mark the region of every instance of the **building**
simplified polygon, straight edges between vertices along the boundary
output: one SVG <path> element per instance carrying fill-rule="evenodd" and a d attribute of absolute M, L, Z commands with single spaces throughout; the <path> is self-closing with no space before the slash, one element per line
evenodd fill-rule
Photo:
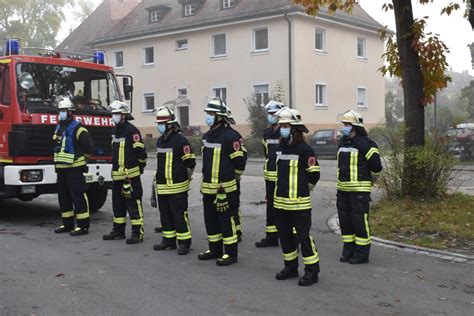
<path fill-rule="evenodd" d="M 187 96 L 187 100 L 176 108 L 181 125 L 203 126 L 205 100 L 209 95 L 221 97 L 231 108 L 237 122 L 237 128 L 244 134 L 248 133 L 248 111 L 242 99 L 254 94 L 262 104 L 268 100 L 278 81 L 282 83 L 288 105 L 301 111 L 304 122 L 312 129 L 336 126 L 336 115 L 350 108 L 361 110 L 368 126 L 381 122 L 384 117 L 384 101 L 385 91 L 384 78 L 377 70 L 382 64 L 381 57 L 384 47 L 377 33 L 382 27 L 361 8 L 356 6 L 351 15 L 339 12 L 331 16 L 323 9 L 316 18 L 305 15 L 303 8 L 292 4 L 291 0 L 143 0 L 108 30 L 87 44 L 106 51 L 108 63 L 114 66 L 117 74 L 131 74 L 134 78 L 134 91 L 133 114 L 136 120 L 135 124 L 148 134 L 155 134 L 153 110 L 165 102 L 181 96 Z"/>

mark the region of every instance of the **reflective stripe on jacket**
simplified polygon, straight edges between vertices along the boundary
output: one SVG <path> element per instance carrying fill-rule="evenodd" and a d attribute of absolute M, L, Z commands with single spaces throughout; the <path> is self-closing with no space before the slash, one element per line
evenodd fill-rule
<path fill-rule="evenodd" d="M 280 128 L 275 129 L 271 127 L 264 131 L 262 142 L 266 159 L 264 167 L 264 179 L 268 181 L 276 181 L 277 177 L 276 166 L 276 151 L 279 145 L 280 135 Z"/>

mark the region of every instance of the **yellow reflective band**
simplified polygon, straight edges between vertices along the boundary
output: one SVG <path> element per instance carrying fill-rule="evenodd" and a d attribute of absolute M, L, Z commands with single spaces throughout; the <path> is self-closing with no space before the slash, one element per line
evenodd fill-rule
<path fill-rule="evenodd" d="M 308 172 L 320 172 L 320 166 L 312 166 L 310 167 L 309 167 L 305 169 L 307 173 Z"/>
<path fill-rule="evenodd" d="M 119 170 L 125 168 L 125 141 L 120 141 L 119 144 L 119 149 L 118 162 Z"/>
<path fill-rule="evenodd" d="M 283 253 L 283 259 L 286 261 L 292 261 L 298 258 L 298 253 L 295 249 L 295 251 L 288 253 Z"/>
<path fill-rule="evenodd" d="M 69 218 L 74 216 L 74 212 L 73 211 L 70 211 L 66 212 L 62 212 L 61 214 L 62 218 Z"/>
<path fill-rule="evenodd" d="M 112 179 L 115 180 L 123 180 L 127 178 L 129 178 L 130 179 L 141 175 L 140 170 L 138 166 L 135 167 L 127 169 L 122 167 L 121 169 L 119 166 L 119 170 L 113 171 L 112 172 Z"/>
<path fill-rule="evenodd" d="M 234 168 L 234 173 L 238 175 L 242 175 L 244 171 L 243 170 L 235 169 Z"/>
<path fill-rule="evenodd" d="M 185 211 L 183 217 L 184 215 L 184 219 L 186 224 L 187 232 L 188 232 L 190 237 L 191 237 L 191 231 L 189 221 L 188 211 Z"/>
<path fill-rule="evenodd" d="M 143 209 L 142 204 L 140 199 L 137 199 L 136 201 L 138 208 L 138 210 L 140 218 L 141 224 L 137 224 L 140 225 L 141 225 L 140 230 L 141 235 L 145 234 L 144 233 L 144 232 L 143 221 L 144 223 L 143 216 Z M 132 224 L 133 226 L 133 222 L 132 220 Z"/>
<path fill-rule="evenodd" d="M 237 190 L 237 182 L 235 179 L 227 182 L 218 183 L 214 183 L 202 182 L 201 185 L 201 193 L 206 194 L 217 194 L 218 188 L 222 187 L 226 193 L 228 193 L 233 192 Z"/>
<path fill-rule="evenodd" d="M 244 155 L 243 151 L 239 151 L 241 150 L 237 151 L 229 155 L 231 159 L 234 159 L 238 157 L 243 157 Z"/>
<path fill-rule="evenodd" d="M 233 236 L 231 237 L 237 237 L 237 229 L 238 229 L 235 224 L 234 216 L 231 216 L 230 218 L 232 230 Z M 225 243 L 225 239 L 224 237 L 224 241 Z"/>
<path fill-rule="evenodd" d="M 192 237 L 190 232 L 186 232 L 188 233 L 176 233 L 177 240 L 184 240 L 191 239 Z"/>
<path fill-rule="evenodd" d="M 371 181 L 348 181 L 350 182 L 344 181 L 339 181 L 338 179 L 337 184 L 337 190 L 341 191 L 350 192 L 371 192 L 372 185 Z"/>
<path fill-rule="evenodd" d="M 293 234 L 296 235 L 297 235 L 297 231 L 295 227 L 293 227 Z"/>
<path fill-rule="evenodd" d="M 136 159 L 141 163 L 146 163 L 147 160 L 145 159 Z"/>
<path fill-rule="evenodd" d="M 227 245 L 233 244 L 238 242 L 238 238 L 235 234 L 235 236 L 224 238 L 223 237 L 223 242 L 226 246 Z"/>
<path fill-rule="evenodd" d="M 132 146 L 134 149 L 137 148 L 145 148 L 145 145 L 143 143 L 139 142 L 134 142 Z"/>
<path fill-rule="evenodd" d="M 191 181 L 187 180 L 186 181 L 179 183 L 169 184 L 158 184 L 156 185 L 156 189 L 158 194 L 175 194 L 185 192 L 189 190 L 190 188 L 190 182 Z"/>
<path fill-rule="evenodd" d="M 59 163 L 54 166 L 59 169 L 72 168 L 80 167 L 86 165 L 86 158 L 83 156 L 80 157 L 72 163 L 70 164 L 63 164 Z"/>
<path fill-rule="evenodd" d="M 310 197 L 299 197 L 295 199 L 287 198 L 286 198 L 275 196 L 274 199 L 274 207 L 278 209 L 287 210 L 291 211 L 294 210 L 310 210 L 312 206 Z"/>
<path fill-rule="evenodd" d="M 89 218 L 90 217 L 88 212 L 86 212 L 82 213 L 76 214 L 76 219 L 80 220 Z"/>
<path fill-rule="evenodd" d="M 350 180 L 351 182 L 356 181 L 358 181 L 358 152 L 356 151 L 352 151 L 354 152 L 350 152 Z"/>
<path fill-rule="evenodd" d="M 265 232 L 268 233 L 277 233 L 278 231 L 276 226 L 266 226 L 266 228 Z"/>
<path fill-rule="evenodd" d="M 317 255 L 313 255 L 309 257 L 303 257 L 303 262 L 305 265 L 309 265 L 314 264 L 320 261 L 320 259 L 318 255 L 316 254 Z"/>
<path fill-rule="evenodd" d="M 126 217 L 114 217 L 114 223 L 119 224 L 126 224 L 126 219 L 127 221 Z"/>
<path fill-rule="evenodd" d="M 370 237 L 366 238 L 361 238 L 356 236 L 355 241 L 356 245 L 362 245 L 360 246 L 370 245 L 371 243 L 371 239 Z"/>
<path fill-rule="evenodd" d="M 132 219 L 131 222 L 132 225 L 143 225 L 143 220 L 142 218 L 140 219 Z"/>
<path fill-rule="evenodd" d="M 370 229 L 368 218 L 368 213 L 365 213 L 364 215 L 364 219 L 365 227 L 368 238 L 371 238 L 371 234 Z"/>
<path fill-rule="evenodd" d="M 86 130 L 85 128 L 81 126 L 81 128 L 80 126 L 76 132 L 76 139 L 79 139 L 80 135 L 84 132 L 88 133 L 87 132 L 87 128 Z"/>
<path fill-rule="evenodd" d="M 172 185 L 173 183 L 172 169 L 173 161 L 173 152 L 171 151 L 167 152 L 166 151 L 165 168 L 165 174 L 166 184 L 168 185 Z"/>
<path fill-rule="evenodd" d="M 195 154 L 186 154 L 184 155 L 180 158 L 184 161 L 188 159 L 195 159 Z"/>
<path fill-rule="evenodd" d="M 162 236 L 165 238 L 175 238 L 176 236 L 177 235 L 175 230 L 171 231 L 164 231 L 162 232 Z"/>
<path fill-rule="evenodd" d="M 221 147 L 219 147 L 213 149 L 213 159 L 211 173 L 211 183 L 219 183 L 219 175 L 220 163 Z"/>
<path fill-rule="evenodd" d="M 378 177 L 381 173 L 382 172 L 371 172 L 372 175 Z"/>
<path fill-rule="evenodd" d="M 218 234 L 214 235 L 208 235 L 208 238 L 209 242 L 220 242 L 218 241 L 222 240 L 222 234 Z"/>
<path fill-rule="evenodd" d="M 366 160 L 370 160 L 371 157 L 375 154 L 379 154 L 379 152 L 378 148 L 374 147 L 370 148 L 370 149 L 365 156 Z"/>
<path fill-rule="evenodd" d="M 289 167 L 290 165 L 289 174 L 289 198 L 294 200 L 298 199 L 298 160 L 290 160 L 290 162 Z"/>
<path fill-rule="evenodd" d="M 353 234 L 351 235 L 341 235 L 341 238 L 344 243 L 351 243 L 355 241 L 355 235 Z"/>
<path fill-rule="evenodd" d="M 270 181 L 275 182 L 277 179 L 277 171 L 272 171 L 264 170 L 264 179 Z"/>

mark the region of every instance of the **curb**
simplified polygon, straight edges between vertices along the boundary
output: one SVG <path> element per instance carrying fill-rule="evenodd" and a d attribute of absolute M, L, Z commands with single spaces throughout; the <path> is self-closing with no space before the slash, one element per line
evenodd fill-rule
<path fill-rule="evenodd" d="M 375 244 L 389 248 L 396 249 L 407 252 L 412 253 L 429 256 L 453 262 L 461 263 L 474 264 L 474 256 L 464 255 L 446 251 L 442 251 L 418 246 L 410 245 L 398 242 L 388 240 L 372 236 L 372 240 L 373 240 Z M 328 227 L 336 234 L 341 235 L 338 217 L 337 212 L 328 218 L 327 223 Z"/>

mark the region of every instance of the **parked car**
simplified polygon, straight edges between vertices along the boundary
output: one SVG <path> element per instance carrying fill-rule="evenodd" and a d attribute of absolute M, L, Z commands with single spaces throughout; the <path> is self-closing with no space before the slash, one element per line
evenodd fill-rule
<path fill-rule="evenodd" d="M 462 123 L 464 124 L 459 124 L 454 128 L 449 128 L 447 134 L 449 138 L 450 136 L 449 150 L 452 154 L 459 157 L 461 161 L 469 161 L 474 159 L 474 123 Z"/>
<path fill-rule="evenodd" d="M 310 144 L 317 156 L 330 156 L 336 158 L 337 156 L 338 145 L 339 141 L 343 134 L 341 129 L 323 129 L 321 130 L 316 130 L 312 136 L 310 142 Z"/>

